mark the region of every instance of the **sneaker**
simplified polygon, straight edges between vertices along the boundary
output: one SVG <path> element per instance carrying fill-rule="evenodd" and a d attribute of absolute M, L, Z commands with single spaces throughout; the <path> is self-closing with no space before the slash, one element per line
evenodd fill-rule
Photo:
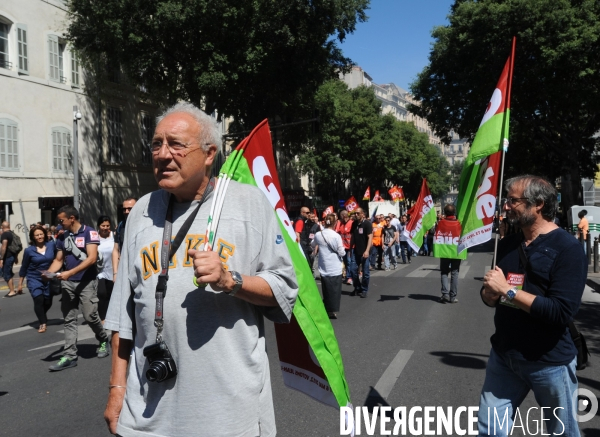
<path fill-rule="evenodd" d="M 361 293 L 359 293 L 360 298 L 367 298 L 367 293 L 363 292 Z"/>
<path fill-rule="evenodd" d="M 458 299 L 456 297 L 452 297 L 449 302 L 453 304 L 456 303 L 458 303 Z"/>
<path fill-rule="evenodd" d="M 107 342 L 101 342 L 98 349 L 98 355 L 97 353 L 98 358 L 103 358 L 109 356 L 108 346 Z"/>
<path fill-rule="evenodd" d="M 389 271 L 390 269 L 391 268 L 387 267 L 386 266 L 385 271 Z"/>
<path fill-rule="evenodd" d="M 440 298 L 440 303 L 450 303 L 451 301 L 447 295 L 442 295 Z"/>
<path fill-rule="evenodd" d="M 337 314 L 334 312 L 328 312 L 328 317 L 331 319 L 337 319 Z"/>
<path fill-rule="evenodd" d="M 66 357 L 62 357 L 59 361 L 59 362 L 49 367 L 50 372 L 51 371 L 60 371 L 69 368 L 78 366 L 77 365 L 77 359 L 71 359 Z"/>
<path fill-rule="evenodd" d="M 397 266 L 397 264 L 393 264 L 392 269 L 395 270 L 396 270 Z"/>
<path fill-rule="evenodd" d="M 412 263 L 411 262 L 410 258 L 408 261 L 408 264 Z"/>

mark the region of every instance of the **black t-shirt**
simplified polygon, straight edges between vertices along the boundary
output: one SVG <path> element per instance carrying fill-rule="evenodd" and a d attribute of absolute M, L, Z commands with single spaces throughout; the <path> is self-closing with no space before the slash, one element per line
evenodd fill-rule
<path fill-rule="evenodd" d="M 3 260 L 4 260 L 9 257 L 14 255 L 8 248 L 11 244 L 13 240 L 13 235 L 11 231 L 10 230 L 2 233 L 0 237 L 0 241 L 2 242 L 7 239 L 7 247 L 4 256 Z"/>
<path fill-rule="evenodd" d="M 373 229 L 372 225 L 370 221 L 365 219 L 360 223 L 354 220 L 351 231 L 355 254 L 363 254 L 367 248 L 368 242 L 368 237 L 373 233 Z"/>
<path fill-rule="evenodd" d="M 518 247 L 523 243 L 523 236 L 519 234 L 511 235 L 501 240 L 498 246 L 498 265 L 507 277 L 509 273 L 526 275 L 522 289 L 537 296 L 532 304 L 530 313 L 501 304 L 497 306 L 494 319 L 496 330 L 491 339 L 494 349 L 500 352 L 509 354 L 519 359 L 541 362 L 554 365 L 564 365 L 570 363 L 577 353 L 569 332 L 568 323 L 578 311 L 587 276 L 587 260 L 580 245 L 572 236 L 560 228 L 545 234 L 540 235 L 524 249 L 530 265 L 527 274 L 521 262 Z"/>
<path fill-rule="evenodd" d="M 391 244 L 394 239 L 394 235 L 396 231 L 395 227 L 391 226 L 389 227 L 384 227 L 383 230 L 383 244 L 387 246 Z"/>

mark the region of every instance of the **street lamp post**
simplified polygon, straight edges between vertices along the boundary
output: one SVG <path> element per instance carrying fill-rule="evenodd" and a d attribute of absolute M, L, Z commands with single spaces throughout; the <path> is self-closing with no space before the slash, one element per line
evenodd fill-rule
<path fill-rule="evenodd" d="M 79 179 L 78 156 L 78 121 L 81 120 L 82 116 L 78 110 L 78 106 L 73 106 L 73 164 L 74 186 L 74 194 L 73 201 L 75 209 L 79 210 L 80 206 L 79 203 Z"/>

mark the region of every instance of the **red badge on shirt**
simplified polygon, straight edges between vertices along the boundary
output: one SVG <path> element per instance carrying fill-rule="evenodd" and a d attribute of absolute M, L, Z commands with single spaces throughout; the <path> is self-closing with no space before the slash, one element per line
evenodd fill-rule
<path fill-rule="evenodd" d="M 84 248 L 85 246 L 85 238 L 83 237 L 76 237 L 75 240 L 76 246 L 79 248 Z"/>
<path fill-rule="evenodd" d="M 97 231 L 93 231 L 93 230 L 89 232 L 90 238 L 90 240 L 93 241 L 99 241 L 99 235 Z"/>

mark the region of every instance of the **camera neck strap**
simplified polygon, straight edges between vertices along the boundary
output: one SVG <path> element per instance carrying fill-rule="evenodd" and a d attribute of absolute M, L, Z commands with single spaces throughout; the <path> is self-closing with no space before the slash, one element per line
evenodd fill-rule
<path fill-rule="evenodd" d="M 173 222 L 173 212 L 174 196 L 170 195 L 164 227 L 161 251 L 161 271 L 159 275 L 155 293 L 156 304 L 154 325 L 157 329 L 156 343 L 162 342 L 162 332 L 164 324 L 163 315 L 164 297 L 166 296 L 169 264 L 171 259 L 178 249 L 195 219 L 200 208 L 214 188 L 215 183 L 215 179 L 211 178 L 197 206 L 187 218 L 173 240 L 171 242 Z"/>

